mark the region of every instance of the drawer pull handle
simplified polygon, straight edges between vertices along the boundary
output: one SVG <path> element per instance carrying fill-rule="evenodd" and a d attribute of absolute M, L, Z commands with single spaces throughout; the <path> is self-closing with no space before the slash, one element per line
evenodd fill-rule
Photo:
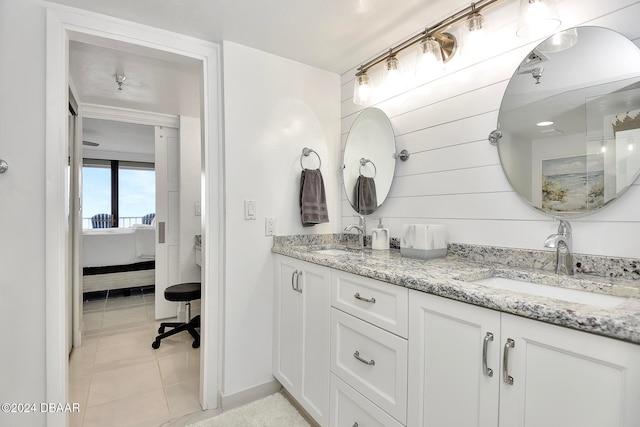
<path fill-rule="evenodd" d="M 370 303 L 375 304 L 375 298 L 367 298 L 361 297 L 359 293 L 357 293 L 353 296 L 358 300 Z"/>
<path fill-rule="evenodd" d="M 296 275 L 296 288 L 295 290 L 300 293 L 304 292 L 300 286 L 299 280 L 301 275 L 303 275 L 303 271 L 298 271 Z"/>
<path fill-rule="evenodd" d="M 494 336 L 491 332 L 487 332 L 485 337 L 484 337 L 482 357 L 482 362 L 483 372 L 485 376 L 492 377 L 493 375 L 493 370 L 487 366 L 487 357 L 488 343 L 493 340 Z"/>
<path fill-rule="evenodd" d="M 359 351 L 355 351 L 353 355 L 357 360 L 363 363 L 368 365 L 373 366 L 375 365 L 375 361 L 373 359 L 368 361 L 360 357 Z"/>
<path fill-rule="evenodd" d="M 293 290 L 302 293 L 302 290 L 299 285 L 299 278 L 302 274 L 302 271 L 295 270 L 292 274 L 291 285 Z"/>
<path fill-rule="evenodd" d="M 359 427 L 358 423 L 356 422 L 355 421 L 352 427 Z"/>
<path fill-rule="evenodd" d="M 506 384 L 513 385 L 514 381 L 514 378 L 508 374 L 508 361 L 509 349 L 514 348 L 515 346 L 515 341 L 509 338 L 506 342 L 504 347 L 503 360 L 503 379 Z"/>

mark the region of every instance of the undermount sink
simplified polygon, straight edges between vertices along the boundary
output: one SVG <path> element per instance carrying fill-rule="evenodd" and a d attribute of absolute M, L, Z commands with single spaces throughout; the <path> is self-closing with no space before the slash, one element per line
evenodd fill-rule
<path fill-rule="evenodd" d="M 351 254 L 354 252 L 349 250 L 341 249 L 320 249 L 322 250 L 318 250 L 312 251 L 315 253 L 334 256 L 345 255 Z"/>
<path fill-rule="evenodd" d="M 494 276 L 473 281 L 471 283 L 478 284 L 489 287 L 551 298 L 577 303 L 584 304 L 606 308 L 613 308 L 625 301 L 627 298 L 603 294 L 548 285 L 539 284 L 520 280 Z"/>

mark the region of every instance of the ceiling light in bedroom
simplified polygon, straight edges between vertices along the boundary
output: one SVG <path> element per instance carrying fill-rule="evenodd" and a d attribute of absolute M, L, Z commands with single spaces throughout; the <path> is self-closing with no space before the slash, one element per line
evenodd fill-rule
<path fill-rule="evenodd" d="M 122 90 L 122 86 L 125 81 L 126 81 L 127 77 L 122 73 L 119 73 L 115 75 L 115 80 L 118 86 L 117 90 Z"/>

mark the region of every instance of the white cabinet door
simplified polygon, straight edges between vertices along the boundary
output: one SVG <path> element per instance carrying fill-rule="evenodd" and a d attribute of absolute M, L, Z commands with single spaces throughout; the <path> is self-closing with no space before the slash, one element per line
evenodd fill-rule
<path fill-rule="evenodd" d="M 301 380 L 302 325 L 301 321 L 302 315 L 302 296 L 295 288 L 295 282 L 297 278 L 298 266 L 288 262 L 283 261 L 276 264 L 276 286 L 274 290 L 274 333 L 273 356 L 273 373 L 283 386 L 292 393 L 300 388 Z"/>
<path fill-rule="evenodd" d="M 276 285 L 274 291 L 274 334 L 273 357 L 273 374 L 313 418 L 321 425 L 327 425 L 329 414 L 329 375 L 330 321 L 329 317 L 330 295 L 330 269 L 290 258 L 276 256 Z"/>
<path fill-rule="evenodd" d="M 504 383 L 505 376 L 501 372 L 500 408 L 500 425 L 512 427 L 553 427 L 576 426 L 585 427 L 624 426 L 640 426 L 640 346 L 515 316 L 502 314 L 502 351 L 507 339 L 512 339 L 514 344 L 505 358 L 507 369 L 506 375 L 513 378 L 513 384 Z"/>
<path fill-rule="evenodd" d="M 329 413 L 330 318 L 330 269 L 304 262 L 304 268 L 300 267 L 300 293 L 302 297 L 302 378 L 299 402 L 320 425 L 328 425 Z"/>
<path fill-rule="evenodd" d="M 500 372 L 499 368 L 500 346 L 500 313 L 498 312 L 416 291 L 411 291 L 409 301 L 408 411 L 407 427 L 430 426 L 454 427 L 463 426 L 496 427 L 498 423 L 498 408 Z"/>

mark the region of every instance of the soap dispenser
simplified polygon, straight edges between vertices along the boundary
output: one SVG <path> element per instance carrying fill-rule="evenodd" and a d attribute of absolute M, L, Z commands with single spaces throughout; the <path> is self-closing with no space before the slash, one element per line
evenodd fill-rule
<path fill-rule="evenodd" d="M 389 230 L 383 226 L 382 222 L 382 218 L 379 218 L 379 223 L 376 228 L 373 228 L 371 236 L 372 242 L 372 249 L 377 250 L 389 250 Z"/>

